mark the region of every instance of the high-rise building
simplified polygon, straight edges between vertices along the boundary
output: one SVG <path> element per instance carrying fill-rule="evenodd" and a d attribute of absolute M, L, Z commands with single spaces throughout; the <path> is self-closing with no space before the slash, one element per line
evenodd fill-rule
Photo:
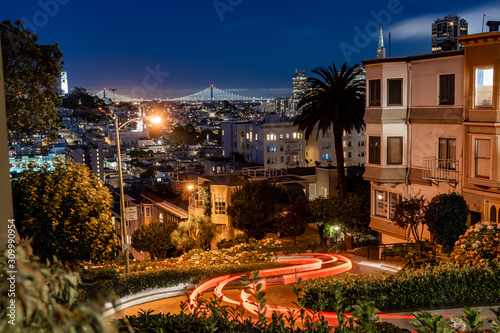
<path fill-rule="evenodd" d="M 377 52 L 377 58 L 385 58 L 386 56 L 386 50 L 384 46 L 383 30 L 381 25 L 380 29 L 379 38 L 379 40 Z"/>
<path fill-rule="evenodd" d="M 291 111 L 292 115 L 296 114 L 296 106 L 300 100 L 300 96 L 307 90 L 308 86 L 308 78 L 305 70 L 300 71 L 296 70 L 294 76 L 292 80 L 292 104 Z"/>
<path fill-rule="evenodd" d="M 437 19 L 432 25 L 432 53 L 444 51 L 457 50 L 461 47 L 457 41 L 457 37 L 460 36 L 468 35 L 468 24 L 466 20 L 454 14 L 449 15 L 441 19 Z"/>

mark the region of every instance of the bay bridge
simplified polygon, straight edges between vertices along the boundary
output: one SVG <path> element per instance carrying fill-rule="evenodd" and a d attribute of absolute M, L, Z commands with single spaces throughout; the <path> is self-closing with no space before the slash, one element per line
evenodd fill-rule
<path fill-rule="evenodd" d="M 232 93 L 215 87 L 212 84 L 211 86 L 193 94 L 181 97 L 170 99 L 155 99 L 153 100 L 160 101 L 199 102 L 210 102 L 227 100 L 228 101 L 257 101 L 268 100 L 268 98 L 262 98 L 244 96 Z M 113 102 L 136 102 L 151 101 L 154 99 L 144 99 L 131 97 L 117 93 L 115 89 L 107 89 L 105 88 L 94 95 L 102 99 L 109 98 Z"/>

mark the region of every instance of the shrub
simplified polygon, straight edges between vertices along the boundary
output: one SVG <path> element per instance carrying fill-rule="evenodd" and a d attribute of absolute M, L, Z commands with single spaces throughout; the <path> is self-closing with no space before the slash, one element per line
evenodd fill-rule
<path fill-rule="evenodd" d="M 432 199 L 425 212 L 426 223 L 431 234 L 434 236 L 437 243 L 443 245 L 443 251 L 449 253 L 453 248 L 454 243 L 458 240 L 459 236 L 466 232 L 467 228 L 466 224 L 469 213 L 468 206 L 462 195 L 453 192 L 448 194 L 441 194 Z"/>
<path fill-rule="evenodd" d="M 224 239 L 218 242 L 217 244 L 217 248 L 220 249 L 229 248 L 241 243 L 246 243 L 250 240 L 249 236 L 243 233 L 240 233 L 234 238 L 230 240 L 226 240 Z"/>
<path fill-rule="evenodd" d="M 449 263 L 443 263 L 433 266 L 426 266 L 418 269 L 404 270 L 392 276 L 373 277 L 349 274 L 343 279 L 332 277 L 304 281 L 304 297 L 309 308 L 316 304 L 322 293 L 326 299 L 332 299 L 331 291 L 337 287 L 341 287 L 349 299 L 349 304 L 354 304 L 357 300 L 368 299 L 374 301 L 378 308 L 383 311 L 425 307 L 434 307 L 441 306 L 500 302 L 500 263 L 489 264 L 466 265 L 462 266 Z M 332 304 L 328 303 L 325 310 L 332 310 Z"/>
<path fill-rule="evenodd" d="M 488 262 L 497 263 L 500 261 L 500 224 L 493 222 L 481 222 L 472 226 L 457 240 L 451 257 L 452 261 L 461 264 L 469 264 L 474 265 L 478 263 Z"/>

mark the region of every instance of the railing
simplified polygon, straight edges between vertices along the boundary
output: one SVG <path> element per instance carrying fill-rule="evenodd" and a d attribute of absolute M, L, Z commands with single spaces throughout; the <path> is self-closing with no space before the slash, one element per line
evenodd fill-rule
<path fill-rule="evenodd" d="M 460 171 L 459 168 L 459 160 L 441 159 L 432 158 L 423 158 L 424 166 L 424 174 L 423 178 L 428 180 L 441 181 L 447 182 L 448 181 L 453 181 L 457 183 L 459 182 Z"/>
<path fill-rule="evenodd" d="M 421 252 L 431 252 L 434 257 L 436 254 L 436 247 L 432 245 L 428 244 L 410 243 L 396 243 L 394 244 L 388 244 L 378 245 L 379 249 L 381 249 L 380 254 L 382 260 L 387 260 L 387 257 L 391 257 L 394 258 L 398 257 L 402 260 L 408 253 Z"/>
<path fill-rule="evenodd" d="M 242 170 L 243 175 L 246 175 L 253 178 L 254 177 L 265 177 L 282 176 L 283 174 L 282 170 L 280 169 L 266 169 L 262 167 L 244 167 Z"/>

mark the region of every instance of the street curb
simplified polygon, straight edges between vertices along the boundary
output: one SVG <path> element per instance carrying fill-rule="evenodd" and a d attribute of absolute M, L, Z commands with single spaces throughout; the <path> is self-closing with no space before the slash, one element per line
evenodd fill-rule
<path fill-rule="evenodd" d="M 106 317 L 114 314 L 115 313 L 134 306 L 155 301 L 164 299 L 174 297 L 185 295 L 189 292 L 195 289 L 196 285 L 192 284 L 182 284 L 172 287 L 165 288 L 151 289 L 144 290 L 136 294 L 125 296 L 121 298 L 116 301 L 116 305 L 114 308 L 111 302 L 105 303 L 103 310 L 103 316 Z"/>

